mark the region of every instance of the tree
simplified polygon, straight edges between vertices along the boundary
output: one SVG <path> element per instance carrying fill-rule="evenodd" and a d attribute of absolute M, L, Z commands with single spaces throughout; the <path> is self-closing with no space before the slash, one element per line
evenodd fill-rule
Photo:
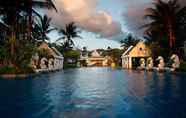
<path fill-rule="evenodd" d="M 141 40 L 137 39 L 135 38 L 137 37 L 135 37 L 130 34 L 125 38 L 125 39 L 120 41 L 122 47 L 127 48 L 131 46 L 131 45 L 134 46 Z"/>
<path fill-rule="evenodd" d="M 176 15 L 178 12 L 180 8 L 178 4 L 177 0 L 170 0 L 167 2 L 162 1 L 164 0 L 158 0 L 153 3 L 154 7 L 146 9 L 147 12 L 146 13 L 145 18 L 151 21 L 147 24 L 143 26 L 143 27 L 147 28 L 145 32 L 146 33 L 152 32 L 150 33 L 156 32 L 161 38 L 161 40 L 168 40 L 168 45 L 167 47 L 173 48 L 175 44 L 176 39 L 175 34 L 175 21 Z M 165 47 L 165 44 L 164 45 Z"/>
<path fill-rule="evenodd" d="M 52 8 L 56 10 L 57 11 L 53 2 L 51 1 L 53 0 L 12 0 L 7 0 L 5 1 L 0 1 L 0 15 L 4 17 L 6 19 L 6 23 L 9 23 L 7 24 L 15 27 L 12 27 L 12 29 L 14 32 L 17 31 L 16 26 L 18 22 L 20 17 L 25 16 L 27 16 L 27 18 L 26 18 L 28 22 L 27 21 L 28 31 L 28 38 L 31 39 L 32 26 L 33 22 L 32 20 L 33 14 L 33 13 L 38 14 L 34 9 L 35 8 L 45 8 L 50 9 Z"/>
<path fill-rule="evenodd" d="M 10 46 L 11 47 L 7 49 L 11 51 L 11 56 L 9 59 L 11 62 L 11 66 L 13 63 L 13 65 L 15 64 L 14 57 L 16 56 L 20 56 L 18 52 L 22 49 L 17 47 L 21 47 L 21 45 L 17 43 L 21 43 L 24 42 L 20 40 L 24 39 L 31 39 L 32 32 L 32 28 L 34 20 L 32 20 L 33 14 L 33 13 L 38 14 L 34 9 L 35 8 L 48 8 L 46 9 L 54 8 L 55 10 L 55 7 L 52 1 L 52 0 L 11 0 L 7 0 L 5 1 L 0 1 L 0 16 L 1 18 L 8 27 L 9 33 L 7 36 L 8 36 L 8 46 Z M 22 34 L 24 38 L 20 38 L 20 37 Z M 32 43 L 31 40 L 28 40 L 31 42 L 26 42 L 28 43 Z M 27 32 L 26 30 L 27 28 Z M 25 27 L 26 26 L 28 27 Z"/>
<path fill-rule="evenodd" d="M 50 18 L 46 15 L 43 16 L 43 17 L 40 15 L 38 15 L 38 17 L 37 21 L 34 26 L 33 31 L 34 35 L 33 35 L 37 40 L 42 41 L 46 41 L 47 40 L 48 42 L 49 38 L 47 35 L 49 33 L 54 30 L 56 30 L 56 28 L 52 28 L 50 27 L 50 23 L 52 19 Z"/>
<path fill-rule="evenodd" d="M 88 56 L 88 52 L 87 47 L 83 47 L 83 51 L 82 49 L 81 54 L 83 57 Z"/>
<path fill-rule="evenodd" d="M 123 50 L 117 49 L 112 49 L 109 51 L 109 55 L 117 66 L 120 66 L 121 64 L 121 56 L 123 52 Z"/>
<path fill-rule="evenodd" d="M 186 7 L 184 7 L 177 13 L 176 18 L 176 33 L 175 33 L 177 38 L 177 42 L 176 43 L 177 47 L 183 47 L 184 45 L 185 40 L 186 42 L 186 32 L 185 34 L 186 30 Z"/>
<path fill-rule="evenodd" d="M 31 39 L 32 25 L 33 21 L 32 20 L 33 13 L 38 14 L 33 8 L 40 8 L 55 9 L 57 12 L 57 10 L 53 2 L 53 0 L 41 0 L 43 1 L 35 0 L 19 0 L 19 4 L 21 9 L 22 10 L 26 12 L 28 16 L 28 33 L 29 39 Z"/>
<path fill-rule="evenodd" d="M 61 41 L 59 40 L 64 40 L 64 41 L 63 45 L 66 50 L 67 48 L 67 50 L 72 48 L 75 44 L 74 43 L 73 38 L 80 38 L 82 37 L 77 34 L 80 33 L 80 29 L 79 31 L 78 29 L 74 22 L 70 23 L 65 26 L 65 29 L 59 29 L 59 34 L 63 36 L 59 38 L 56 42 Z"/>

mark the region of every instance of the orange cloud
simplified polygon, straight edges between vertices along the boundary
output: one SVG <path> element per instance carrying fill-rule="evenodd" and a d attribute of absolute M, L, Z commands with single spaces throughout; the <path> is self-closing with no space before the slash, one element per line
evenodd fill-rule
<path fill-rule="evenodd" d="M 65 24 L 69 24 L 68 23 L 73 21 L 74 22 L 80 27 L 87 31 L 96 33 L 100 35 L 102 37 L 110 37 L 119 33 L 121 33 L 121 27 L 119 23 L 114 21 L 113 20 L 111 15 L 105 11 L 97 11 L 96 8 L 98 0 L 55 0 L 55 3 L 58 10 L 58 14 L 53 11 L 48 11 L 48 15 L 53 18 L 52 23 L 53 21 L 53 24 L 59 27 L 64 27 Z"/>

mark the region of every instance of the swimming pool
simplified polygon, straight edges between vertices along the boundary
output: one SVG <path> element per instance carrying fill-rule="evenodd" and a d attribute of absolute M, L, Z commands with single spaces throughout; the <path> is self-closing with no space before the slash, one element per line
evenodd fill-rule
<path fill-rule="evenodd" d="M 118 69 L 115 70 L 110 68 L 91 68 L 70 69 L 48 74 L 44 74 L 34 78 L 30 78 L 22 80 L 10 80 L 0 79 L 0 118 L 186 118 L 186 74 L 181 73 L 177 74 L 162 73 L 138 71 L 133 71 Z"/>

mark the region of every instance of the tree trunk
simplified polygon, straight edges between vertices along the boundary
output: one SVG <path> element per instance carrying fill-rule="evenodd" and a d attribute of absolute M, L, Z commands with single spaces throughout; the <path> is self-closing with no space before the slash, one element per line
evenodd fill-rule
<path fill-rule="evenodd" d="M 172 26 L 169 22 L 168 29 L 169 44 L 170 47 L 172 50 L 175 43 L 175 36 L 173 32 Z"/>
<path fill-rule="evenodd" d="M 29 0 L 29 9 L 28 13 L 29 11 L 28 16 L 29 14 L 28 23 L 28 40 L 31 40 L 31 36 L 32 28 L 32 0 Z"/>
<path fill-rule="evenodd" d="M 16 32 L 12 31 L 10 40 L 11 50 L 11 56 L 13 56 L 15 51 L 14 50 L 15 37 L 15 33 Z"/>

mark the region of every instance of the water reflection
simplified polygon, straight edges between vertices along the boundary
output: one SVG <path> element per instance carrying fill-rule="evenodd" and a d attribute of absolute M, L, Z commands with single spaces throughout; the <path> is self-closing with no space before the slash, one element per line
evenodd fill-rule
<path fill-rule="evenodd" d="M 129 71 L 116 69 L 116 70 L 108 68 L 81 68 L 79 69 L 71 69 L 47 75 L 48 74 L 42 75 L 32 79 L 22 80 L 0 80 L 0 116 L 8 118 L 10 117 L 19 118 L 140 118 L 160 118 L 158 117 L 167 118 L 185 118 L 186 100 L 186 92 L 185 85 L 186 83 L 185 74 L 176 74 L 162 73 L 139 71 Z"/>

